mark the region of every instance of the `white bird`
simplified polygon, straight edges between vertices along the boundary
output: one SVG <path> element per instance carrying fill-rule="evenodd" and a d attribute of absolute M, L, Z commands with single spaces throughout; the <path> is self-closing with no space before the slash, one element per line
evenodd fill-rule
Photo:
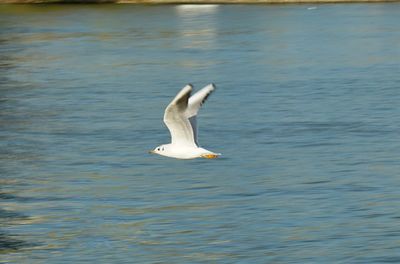
<path fill-rule="evenodd" d="M 190 96 L 193 88 L 191 84 L 188 84 L 180 91 L 166 108 L 164 115 L 164 122 L 170 131 L 171 137 L 171 143 L 167 144 L 161 145 L 150 151 L 150 153 L 158 154 L 163 156 L 180 159 L 192 159 L 201 157 L 209 159 L 216 158 L 222 154 L 218 153 L 215 153 L 200 147 L 197 138 L 197 122 L 196 117 L 200 108 L 210 94 L 215 90 L 215 84 L 210 84 L 200 90 L 192 96 Z"/>

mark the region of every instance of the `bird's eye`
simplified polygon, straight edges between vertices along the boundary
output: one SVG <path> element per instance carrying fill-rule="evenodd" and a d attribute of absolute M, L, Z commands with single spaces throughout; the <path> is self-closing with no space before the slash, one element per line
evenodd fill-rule
<path fill-rule="evenodd" d="M 160 148 L 157 148 L 158 151 L 160 151 Z"/>

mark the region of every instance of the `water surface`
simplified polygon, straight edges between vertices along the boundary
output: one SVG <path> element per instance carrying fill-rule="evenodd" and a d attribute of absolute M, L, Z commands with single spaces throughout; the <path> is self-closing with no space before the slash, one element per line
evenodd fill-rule
<path fill-rule="evenodd" d="M 400 262 L 400 135 L 400 15 L 400 4 L 333 4 L 329 5 L 266 5 L 206 6 L 198 9 L 188 6 L 78 5 L 0 6 L 0 263 L 367 263 Z M 200 143 L 206 148 L 224 154 L 221 159 L 181 161 L 146 154 L 148 150 L 169 140 L 169 135 L 162 122 L 164 108 L 180 88 L 190 81 L 198 89 L 213 81 L 218 89 L 209 99 L 200 113 Z"/>

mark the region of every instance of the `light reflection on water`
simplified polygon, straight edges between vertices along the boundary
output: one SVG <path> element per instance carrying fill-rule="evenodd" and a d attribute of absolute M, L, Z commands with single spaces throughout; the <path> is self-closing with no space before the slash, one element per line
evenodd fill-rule
<path fill-rule="evenodd" d="M 243 263 L 354 262 L 362 263 L 399 262 L 398 245 L 400 241 L 399 210 L 399 123 L 399 29 L 398 4 L 371 4 L 367 5 L 323 5 L 308 10 L 309 5 L 240 6 L 218 5 L 202 6 L 125 6 L 118 5 L 80 6 L 0 6 L 0 261 L 8 263 L 58 263 L 62 262 L 139 263 Z M 206 147 L 224 153 L 222 158 L 211 162 L 207 160 L 180 161 L 147 155 L 147 150 L 170 139 L 161 119 L 164 106 L 187 81 L 198 87 L 214 81 L 218 88 L 205 105 L 200 115 L 200 142 Z"/>

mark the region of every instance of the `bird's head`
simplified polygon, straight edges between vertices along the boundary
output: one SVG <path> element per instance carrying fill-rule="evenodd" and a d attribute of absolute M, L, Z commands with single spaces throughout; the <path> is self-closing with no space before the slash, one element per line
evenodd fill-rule
<path fill-rule="evenodd" d="M 163 155 L 166 149 L 166 145 L 161 145 L 159 146 L 154 149 L 149 151 L 150 154 L 154 154 Z"/>

